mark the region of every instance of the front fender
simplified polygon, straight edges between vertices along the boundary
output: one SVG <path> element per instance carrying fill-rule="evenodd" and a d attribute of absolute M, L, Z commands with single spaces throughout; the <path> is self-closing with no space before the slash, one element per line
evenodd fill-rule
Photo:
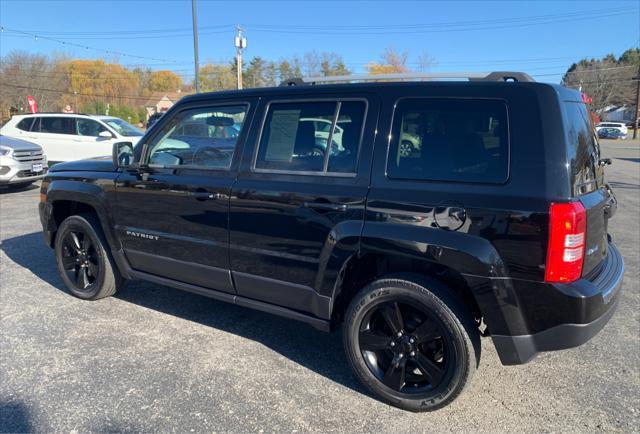
<path fill-rule="evenodd" d="M 45 228 L 53 233 L 58 229 L 52 215 L 53 209 L 57 201 L 69 201 L 81 203 L 90 206 L 95 210 L 108 243 L 111 250 L 120 250 L 121 246 L 113 231 L 113 218 L 109 204 L 114 198 L 114 181 L 118 174 L 101 173 L 101 179 L 89 179 L 85 178 L 79 179 L 51 179 L 46 191 L 46 202 L 44 211 L 43 224 Z"/>

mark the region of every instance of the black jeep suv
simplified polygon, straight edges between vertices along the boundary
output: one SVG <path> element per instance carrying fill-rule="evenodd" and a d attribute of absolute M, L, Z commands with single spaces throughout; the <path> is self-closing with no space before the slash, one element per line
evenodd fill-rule
<path fill-rule="evenodd" d="M 112 295 L 129 279 L 141 279 L 298 320 L 328 332 L 342 324 L 345 352 L 355 375 L 378 399 L 408 410 L 431 410 L 447 405 L 463 391 L 479 363 L 481 335 L 490 336 L 504 365 L 527 363 L 539 352 L 569 348 L 586 342 L 606 324 L 618 304 L 624 264 L 606 229 L 618 203 L 604 179 L 604 166 L 588 108 L 581 93 L 555 85 L 537 83 L 522 73 L 494 73 L 461 81 L 386 81 L 333 84 L 296 80 L 277 88 L 199 94 L 184 97 L 146 133 L 138 146 L 117 142 L 112 157 L 56 164 L 42 183 L 40 210 L 46 244 L 54 248 L 59 272 L 68 289 L 79 298 L 94 300 Z"/>

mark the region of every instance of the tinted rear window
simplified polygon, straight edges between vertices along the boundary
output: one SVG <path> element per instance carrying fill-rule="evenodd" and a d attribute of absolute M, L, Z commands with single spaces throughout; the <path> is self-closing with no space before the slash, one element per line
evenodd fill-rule
<path fill-rule="evenodd" d="M 33 124 L 35 120 L 35 118 L 25 118 L 16 124 L 16 128 L 17 128 L 24 131 L 30 131 Z"/>
<path fill-rule="evenodd" d="M 399 102 L 395 112 L 387 168 L 388 177 L 398 179 L 499 183 L 506 181 L 508 174 L 508 155 L 509 151 L 507 107 L 502 101 L 486 100 L 421 99 L 409 99 Z"/>
<path fill-rule="evenodd" d="M 65 134 L 76 134 L 75 127 L 75 122 L 74 118 L 60 117 L 42 117 L 40 121 L 40 132 L 44 133 Z"/>
<path fill-rule="evenodd" d="M 603 170 L 599 167 L 598 162 L 600 155 L 599 145 L 590 114 L 585 103 L 577 102 L 566 102 L 563 104 L 566 118 L 566 132 L 568 144 L 568 155 L 570 162 L 573 179 L 573 190 L 576 195 L 587 193 L 595 190 L 601 185 L 603 178 Z"/>

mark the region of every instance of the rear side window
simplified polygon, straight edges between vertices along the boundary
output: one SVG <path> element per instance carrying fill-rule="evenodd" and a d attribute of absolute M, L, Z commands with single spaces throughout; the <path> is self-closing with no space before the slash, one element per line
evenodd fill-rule
<path fill-rule="evenodd" d="M 273 103 L 269 107 L 263 129 L 255 165 L 256 169 L 279 171 L 326 173 L 355 173 L 357 159 L 366 109 L 366 103 L 362 101 L 318 101 L 316 102 L 282 103 Z"/>
<path fill-rule="evenodd" d="M 40 121 L 40 132 L 44 133 L 63 134 L 76 134 L 75 125 L 75 119 L 70 117 L 42 117 Z"/>
<path fill-rule="evenodd" d="M 507 106 L 502 102 L 490 100 L 421 99 L 407 99 L 399 102 L 395 111 L 387 167 L 387 176 L 396 179 L 496 183 L 506 182 L 508 175 L 509 146 Z"/>
<path fill-rule="evenodd" d="M 596 134 L 592 123 L 592 119 L 585 103 L 579 102 L 566 102 L 563 104 L 566 118 L 566 131 L 568 143 L 568 152 L 573 178 L 573 190 L 576 195 L 584 194 L 596 190 L 603 182 L 604 172 L 598 163 L 600 156 L 600 152 Z"/>
<path fill-rule="evenodd" d="M 36 118 L 32 117 L 31 118 L 27 118 L 23 119 L 19 122 L 16 124 L 16 128 L 25 131 L 31 131 L 32 125 L 33 125 Z"/>

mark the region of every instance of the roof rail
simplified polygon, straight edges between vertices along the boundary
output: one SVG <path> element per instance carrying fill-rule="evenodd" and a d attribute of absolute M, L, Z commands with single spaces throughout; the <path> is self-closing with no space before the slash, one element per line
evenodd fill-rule
<path fill-rule="evenodd" d="M 31 113 L 32 112 L 15 113 L 11 116 L 16 115 L 40 115 L 44 114 L 49 115 L 51 114 L 56 115 L 74 115 L 93 116 L 97 116 L 94 114 L 95 115 L 85 113 L 75 112 L 68 113 L 63 112 L 49 111 L 37 111 L 39 112 Z"/>
<path fill-rule="evenodd" d="M 279 86 L 294 86 L 306 84 L 339 83 L 366 82 L 399 81 L 444 81 L 461 79 L 465 79 L 469 81 L 479 81 L 532 82 L 536 81 L 527 74 L 522 72 L 500 71 L 494 72 L 482 72 L 478 73 L 460 72 L 426 73 L 402 73 L 371 75 L 372 74 L 361 74 L 333 76 L 298 77 L 289 79 L 282 82 Z"/>

